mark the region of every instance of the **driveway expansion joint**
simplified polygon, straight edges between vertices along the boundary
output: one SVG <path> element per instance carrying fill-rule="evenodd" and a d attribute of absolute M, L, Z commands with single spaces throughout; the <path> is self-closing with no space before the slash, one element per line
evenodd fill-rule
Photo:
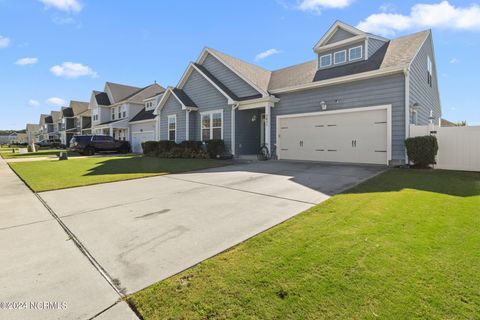
<path fill-rule="evenodd" d="M 67 234 L 81 252 L 89 261 L 93 266 L 121 298 L 125 298 L 126 296 L 123 289 L 118 286 L 115 282 L 116 282 L 108 273 L 99 263 L 88 250 L 83 244 L 76 236 L 63 222 L 55 212 L 39 194 L 35 193 L 34 194 L 49 212 Z"/>

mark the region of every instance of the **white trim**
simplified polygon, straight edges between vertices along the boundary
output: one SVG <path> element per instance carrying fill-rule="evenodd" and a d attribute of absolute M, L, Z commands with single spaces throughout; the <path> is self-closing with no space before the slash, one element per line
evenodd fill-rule
<path fill-rule="evenodd" d="M 365 40 L 365 49 L 364 60 L 367 60 L 368 59 L 369 51 L 369 40 L 368 36 Z"/>
<path fill-rule="evenodd" d="M 234 104 L 233 106 L 232 104 L 231 117 L 231 147 L 232 153 L 235 157 L 235 153 L 236 149 L 235 147 L 236 139 L 236 128 L 235 124 L 236 110 L 238 108 L 238 104 Z"/>
<path fill-rule="evenodd" d="M 367 107 L 351 108 L 345 109 L 315 112 L 293 114 L 283 115 L 277 115 L 276 120 L 276 144 L 277 156 L 278 160 L 281 160 L 278 150 L 282 149 L 281 148 L 281 142 L 279 136 L 279 119 L 289 118 L 293 118 L 324 115 L 337 114 L 357 112 L 363 112 L 377 110 L 381 110 L 385 109 L 387 112 L 387 160 L 386 164 L 388 165 L 390 160 L 392 160 L 392 107 L 391 103 L 386 105 L 383 105 Z"/>
<path fill-rule="evenodd" d="M 405 110 L 404 108 L 405 116 L 405 139 L 409 138 L 410 136 L 410 66 L 409 68 L 405 70 Z M 407 152 L 405 147 L 405 163 L 409 163 Z"/>
<path fill-rule="evenodd" d="M 187 109 L 186 111 L 185 109 L 186 117 L 186 130 L 185 134 L 186 132 L 185 138 L 186 136 L 185 140 L 189 141 L 189 125 L 190 111 L 192 110 Z"/>
<path fill-rule="evenodd" d="M 345 49 L 343 50 L 337 51 L 333 53 L 334 62 L 333 63 L 334 65 L 346 63 L 348 61 L 347 58 L 347 50 Z M 345 55 L 345 60 L 341 62 L 337 62 L 336 55 L 340 53 L 342 53 L 342 51 Z"/>
<path fill-rule="evenodd" d="M 356 46 L 348 49 L 348 61 L 353 61 L 362 60 L 364 58 L 363 55 L 363 46 L 361 45 L 357 46 Z M 356 48 L 360 48 L 360 57 L 358 58 L 352 59 L 351 56 L 351 51 L 355 49 L 358 49 Z"/>
<path fill-rule="evenodd" d="M 361 30 L 342 22 L 337 20 L 328 30 L 316 44 L 313 49 L 315 51 L 325 43 L 328 42 L 335 33 L 339 28 L 344 30 L 345 31 L 358 36 L 361 35 L 366 35 L 366 33 Z"/>
<path fill-rule="evenodd" d="M 314 50 L 317 54 L 334 49 L 335 48 L 341 47 L 364 40 L 367 36 L 365 35 L 359 35 L 349 38 L 323 46 L 320 47 Z"/>
<path fill-rule="evenodd" d="M 320 56 L 318 62 L 319 60 L 319 68 L 323 68 L 331 66 L 333 61 L 331 60 L 333 60 L 332 53 L 327 54 L 323 55 Z M 330 60 L 330 63 L 327 65 L 322 65 L 321 62 L 323 57 L 327 57 L 325 56 L 329 56 Z"/>
<path fill-rule="evenodd" d="M 175 133 L 175 137 L 173 141 L 177 142 L 177 118 L 176 114 L 171 114 L 167 116 L 167 140 L 171 141 L 170 138 L 170 132 L 171 130 L 169 126 L 170 119 L 173 118 L 175 119 L 175 130 L 174 128 Z"/>
<path fill-rule="evenodd" d="M 251 86 L 265 97 L 266 96 L 268 96 L 268 92 L 260 88 L 254 83 L 245 77 L 238 71 L 223 60 L 210 50 L 210 48 L 206 47 L 205 47 L 197 60 L 197 63 L 202 64 L 205 59 L 206 59 L 206 55 L 207 53 L 211 55 L 224 65 L 226 67 L 236 74 L 244 81 Z M 248 64 L 247 62 L 244 63 Z"/>
<path fill-rule="evenodd" d="M 209 126 L 210 134 L 210 139 L 213 139 L 213 119 L 212 115 L 218 113 L 222 114 L 221 115 L 221 138 L 223 141 L 224 137 L 224 109 L 219 109 L 215 110 L 211 110 L 200 112 L 200 141 L 204 142 L 203 138 L 203 134 L 202 119 L 204 115 L 210 115 L 210 128 Z"/>
<path fill-rule="evenodd" d="M 262 108 L 269 104 L 270 108 L 275 106 L 273 105 L 281 100 L 273 96 L 270 96 L 266 98 L 261 98 L 244 101 L 238 103 L 238 109 L 241 110 L 246 110 L 251 109 Z"/>
<path fill-rule="evenodd" d="M 299 85 L 283 88 L 271 90 L 270 91 L 271 94 L 290 92 L 305 90 L 326 86 L 342 83 L 373 78 L 402 72 L 404 72 L 404 68 L 398 67 L 392 68 L 387 68 L 379 70 L 375 70 L 367 72 L 330 79 Z"/>
<path fill-rule="evenodd" d="M 199 108 L 191 106 L 189 106 L 185 105 L 182 101 L 174 92 L 172 87 L 168 87 L 165 92 L 161 99 L 159 101 L 157 105 L 154 110 L 153 114 L 158 115 L 161 110 L 162 110 L 164 105 L 167 101 L 169 96 L 173 95 L 180 104 L 182 106 L 182 110 L 188 110 L 195 111 Z"/>
<path fill-rule="evenodd" d="M 157 116 L 156 117 L 152 119 L 142 120 L 133 121 L 129 121 L 130 124 L 138 124 L 143 123 L 152 122 L 156 120 Z"/>
<path fill-rule="evenodd" d="M 152 133 L 153 131 L 153 133 L 156 131 L 152 130 L 147 130 L 145 131 L 138 131 L 132 132 L 132 136 L 133 134 L 142 133 Z"/>

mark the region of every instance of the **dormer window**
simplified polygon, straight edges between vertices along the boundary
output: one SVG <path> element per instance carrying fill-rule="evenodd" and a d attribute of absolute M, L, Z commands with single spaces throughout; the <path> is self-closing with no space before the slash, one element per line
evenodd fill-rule
<path fill-rule="evenodd" d="M 327 54 L 320 57 L 320 67 L 327 67 L 331 65 L 332 63 L 332 56 L 331 54 Z"/>
<path fill-rule="evenodd" d="M 342 50 L 334 53 L 334 64 L 338 64 L 345 63 L 346 61 L 346 50 Z"/>
<path fill-rule="evenodd" d="M 362 59 L 363 53 L 362 46 L 358 46 L 349 49 L 349 61 L 353 61 L 357 60 Z"/>

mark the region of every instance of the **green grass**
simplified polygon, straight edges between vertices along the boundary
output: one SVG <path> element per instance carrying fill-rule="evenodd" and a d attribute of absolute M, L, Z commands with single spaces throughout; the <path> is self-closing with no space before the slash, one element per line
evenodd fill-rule
<path fill-rule="evenodd" d="M 73 159 L 64 161 L 54 160 L 9 163 L 12 169 L 36 192 L 117 181 L 195 170 L 220 166 L 228 164 L 228 162 L 211 160 L 197 159 L 162 159 L 150 157 L 136 156 L 123 156 L 92 158 Z"/>
<path fill-rule="evenodd" d="M 51 157 L 58 156 L 59 152 L 64 152 L 67 150 L 52 149 L 44 150 L 40 150 L 36 152 L 24 153 L 18 153 L 18 149 L 15 153 L 12 152 L 12 148 L 3 148 L 1 149 L 0 150 L 0 155 L 5 159 L 23 158 L 46 157 Z M 75 152 L 71 152 L 69 151 L 68 153 L 69 157 L 79 156 L 79 154 Z"/>
<path fill-rule="evenodd" d="M 332 198 L 284 223 L 192 268 L 130 296 L 129 301 L 145 319 L 402 319 L 476 319 L 480 314 L 480 174 L 442 171 L 424 171 L 393 169 L 355 188 Z"/>

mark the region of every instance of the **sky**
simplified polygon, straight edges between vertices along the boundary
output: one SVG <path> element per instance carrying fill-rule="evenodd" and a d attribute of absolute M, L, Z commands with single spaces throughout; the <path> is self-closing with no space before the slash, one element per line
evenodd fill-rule
<path fill-rule="evenodd" d="M 88 101 L 92 90 L 102 90 L 106 81 L 143 87 L 156 81 L 164 87 L 176 85 L 189 63 L 197 59 L 203 47 L 208 46 L 271 70 L 277 69 L 314 59 L 313 46 L 337 19 L 369 32 L 391 38 L 426 29 L 432 29 L 436 54 L 437 74 L 440 88 L 443 117 L 452 121 L 466 120 L 469 125 L 480 125 L 480 65 L 478 58 L 480 47 L 480 3 L 473 1 L 440 1 L 324 0 L 206 0 L 202 1 L 92 0 L 0 0 L 0 129 L 24 129 L 26 123 L 38 123 L 40 114 L 58 110 L 70 100 Z"/>

